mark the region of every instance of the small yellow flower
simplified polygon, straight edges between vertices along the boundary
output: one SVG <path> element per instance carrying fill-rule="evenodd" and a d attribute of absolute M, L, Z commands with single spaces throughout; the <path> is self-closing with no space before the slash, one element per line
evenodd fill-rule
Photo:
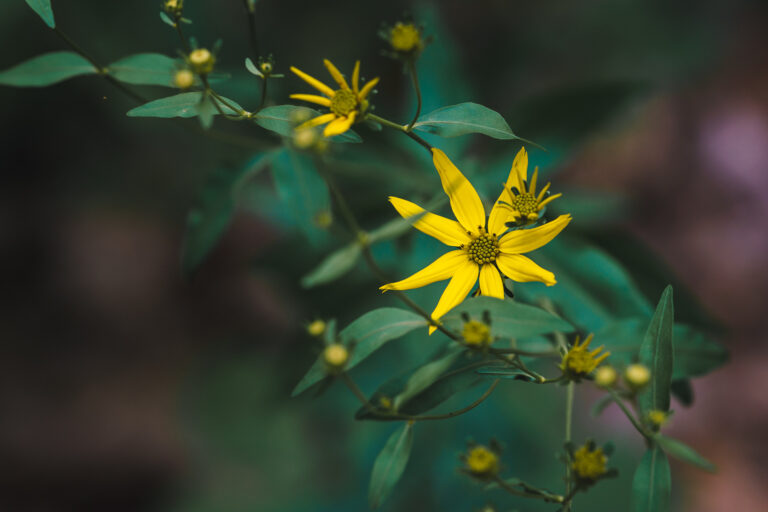
<path fill-rule="evenodd" d="M 329 72 L 340 88 L 335 90 L 316 79 L 294 67 L 290 68 L 292 72 L 323 94 L 323 96 L 307 94 L 291 94 L 291 98 L 305 101 L 329 108 L 330 112 L 311 119 L 300 125 L 297 129 L 309 128 L 326 124 L 323 134 L 328 137 L 344 133 L 357 121 L 361 120 L 368 108 L 369 104 L 367 97 L 379 81 L 379 78 L 374 78 L 359 89 L 360 61 L 356 62 L 352 76 L 352 85 L 351 89 L 344 77 L 339 71 L 329 60 L 325 59 L 324 63 Z"/>
<path fill-rule="evenodd" d="M 598 356 L 604 347 L 601 346 L 591 352 L 587 350 L 593 338 L 593 333 L 585 338 L 584 342 L 580 345 L 580 339 L 578 336 L 573 345 L 563 357 L 560 367 L 563 372 L 568 375 L 576 378 L 586 376 L 596 369 L 610 354 L 610 352 L 606 352 Z"/>
<path fill-rule="evenodd" d="M 517 154 L 513 162 L 512 169 L 505 185 L 505 192 L 499 200 L 501 205 L 509 211 L 514 222 L 525 224 L 537 221 L 543 208 L 554 199 L 561 197 L 561 193 L 548 195 L 550 185 L 549 181 L 537 194 L 536 189 L 538 177 L 538 167 L 536 167 L 529 184 L 527 180 L 528 156 L 524 146 Z"/>
<path fill-rule="evenodd" d="M 266 76 L 268 76 L 272 73 L 273 69 L 273 64 L 269 61 L 263 61 L 260 65 L 260 71 Z"/>
<path fill-rule="evenodd" d="M 530 229 L 520 229 L 506 233 L 505 223 L 509 216 L 507 211 L 496 202 L 487 219 L 482 201 L 472 185 L 441 150 L 432 148 L 433 162 L 440 176 L 443 187 L 457 221 L 428 212 L 412 202 L 392 196 L 390 201 L 399 214 L 405 218 L 416 216 L 413 227 L 455 249 L 445 254 L 428 266 L 408 278 L 379 287 L 383 290 L 407 290 L 422 287 L 435 282 L 451 279 L 432 314 L 432 318 L 437 320 L 448 311 L 463 301 L 479 280 L 480 294 L 503 299 L 505 295 L 502 274 L 517 282 L 539 281 L 551 286 L 557 283 L 554 274 L 542 268 L 522 254 L 542 247 L 560 233 L 571 220 L 571 215 L 563 215 L 541 226 Z M 429 327 L 430 335 L 437 327 L 433 325 Z"/>
<path fill-rule="evenodd" d="M 325 331 L 326 327 L 326 323 L 322 320 L 319 319 L 314 321 L 307 326 L 307 331 L 311 336 L 318 337 L 322 335 Z"/>
<path fill-rule="evenodd" d="M 624 376 L 624 380 L 630 388 L 636 391 L 647 385 L 650 380 L 651 376 L 650 370 L 645 366 L 641 364 L 632 364 L 625 369 Z"/>
<path fill-rule="evenodd" d="M 215 57 L 210 51 L 204 48 L 199 48 L 191 52 L 188 57 L 188 61 L 194 70 L 199 74 L 204 75 L 209 73 L 213 70 L 215 62 Z"/>
<path fill-rule="evenodd" d="M 177 88 L 182 89 L 187 89 L 193 86 L 195 81 L 195 76 L 190 70 L 186 69 L 181 69 L 176 72 L 174 76 L 174 84 Z"/>
<path fill-rule="evenodd" d="M 585 444 L 573 453 L 573 457 L 572 468 L 575 473 L 580 479 L 589 480 L 594 480 L 605 474 L 607 470 L 606 466 L 607 462 L 607 458 L 601 448 L 590 449 L 590 444 Z"/>
<path fill-rule="evenodd" d="M 410 23 L 405 23 L 399 22 L 390 30 L 389 39 L 391 47 L 396 51 L 404 53 L 421 50 L 422 46 L 421 32 L 419 28 Z"/>
<path fill-rule="evenodd" d="M 664 425 L 667 421 L 669 416 L 667 412 L 660 410 L 651 410 L 647 416 L 649 421 L 651 425 L 657 429 Z"/>
<path fill-rule="evenodd" d="M 594 381 L 596 385 L 602 388 L 609 388 L 613 386 L 616 382 L 618 378 L 618 373 L 612 366 L 604 365 L 598 368 L 595 372 Z"/>
<path fill-rule="evenodd" d="M 482 348 L 486 347 L 490 344 L 492 340 L 490 328 L 488 325 L 479 321 L 471 320 L 464 323 L 462 332 L 462 336 L 466 344 L 473 347 Z"/>
<path fill-rule="evenodd" d="M 323 358 L 326 365 L 329 370 L 336 371 L 341 370 L 347 362 L 349 358 L 349 352 L 343 345 L 336 343 L 327 346 L 323 353 Z"/>
<path fill-rule="evenodd" d="M 173 15 L 180 15 L 182 11 L 183 7 L 183 0 L 165 0 L 163 7 L 166 13 Z"/>
<path fill-rule="evenodd" d="M 470 449 L 464 458 L 467 471 L 476 476 L 484 478 L 493 478 L 499 473 L 499 459 L 497 454 L 493 451 L 484 446 L 478 445 Z"/>

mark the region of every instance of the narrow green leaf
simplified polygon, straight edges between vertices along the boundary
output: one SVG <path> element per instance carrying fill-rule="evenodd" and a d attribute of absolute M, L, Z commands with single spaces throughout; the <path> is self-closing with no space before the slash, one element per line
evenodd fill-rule
<path fill-rule="evenodd" d="M 214 117 L 217 113 L 217 110 L 213 102 L 214 101 L 209 95 L 204 95 L 201 101 L 197 106 L 197 110 L 198 118 L 203 129 L 206 130 L 210 129 L 213 123 Z"/>
<path fill-rule="evenodd" d="M 99 71 L 87 60 L 81 56 L 72 52 L 63 51 L 49 53 L 38 56 L 17 65 L 7 70 L 0 72 L 0 84 L 4 85 L 24 87 L 41 87 L 51 85 L 76 76 L 94 74 Z"/>
<path fill-rule="evenodd" d="M 178 117 L 187 118 L 199 116 L 199 108 L 203 96 L 203 92 L 187 92 L 168 97 L 157 99 L 135 108 L 127 112 L 128 117 L 147 117 L 170 118 Z M 240 114 L 227 106 L 221 105 L 223 111 L 228 114 L 235 115 Z M 237 103 L 229 99 L 223 98 L 228 102 L 237 108 L 242 109 Z M 214 116 L 219 112 L 214 108 Z"/>
<path fill-rule="evenodd" d="M 108 73 L 121 82 L 139 85 L 156 85 L 169 87 L 173 86 L 174 75 L 178 68 L 177 60 L 161 54 L 151 53 L 143 53 L 126 57 L 108 65 Z"/>
<path fill-rule="evenodd" d="M 370 481 L 369 494 L 369 504 L 372 509 L 377 509 L 389 495 L 405 469 L 409 458 L 413 442 L 413 429 L 411 423 L 406 422 L 389 437 L 384 447 L 375 460 Z"/>
<path fill-rule="evenodd" d="M 505 120 L 500 114 L 486 107 L 475 103 L 468 102 L 455 105 L 443 107 L 422 116 L 417 121 L 414 125 L 414 129 L 438 135 L 444 137 L 454 137 L 474 133 L 480 133 L 497 139 L 508 140 L 521 139 L 514 134 Z"/>
<path fill-rule="evenodd" d="M 55 20 L 50 0 L 26 0 L 26 3 L 39 15 L 49 28 L 55 28 Z"/>
<path fill-rule="evenodd" d="M 640 348 L 639 361 L 651 370 L 651 379 L 648 385 L 640 393 L 638 399 L 641 410 L 646 413 L 652 410 L 668 411 L 670 402 L 670 388 L 673 369 L 673 338 L 674 312 L 672 287 L 668 286 L 663 292 L 642 343 Z"/>
<path fill-rule="evenodd" d="M 429 362 L 415 371 L 407 381 L 403 389 L 395 398 L 393 404 L 396 410 L 400 410 L 402 405 L 434 383 L 438 378 L 450 368 L 457 359 L 465 350 L 461 345 L 453 344 L 446 349 L 444 355 L 437 359 Z"/>
<path fill-rule="evenodd" d="M 416 215 L 406 218 L 399 218 L 391 220 L 378 228 L 368 233 L 368 239 L 370 244 L 397 237 L 402 234 L 410 231 L 413 224 L 421 218 L 428 211 L 426 210 L 421 214 Z"/>
<path fill-rule="evenodd" d="M 717 470 L 716 466 L 690 447 L 679 440 L 658 434 L 656 440 L 666 453 L 684 462 L 691 464 L 709 472 L 715 473 Z"/>
<path fill-rule="evenodd" d="M 263 77 L 263 75 L 250 58 L 246 58 L 245 61 L 245 66 L 246 68 L 250 73 L 259 77 Z"/>
<path fill-rule="evenodd" d="M 320 115 L 320 112 L 307 107 L 291 105 L 279 105 L 265 108 L 259 111 L 253 118 L 258 125 L 266 129 L 285 137 L 291 137 L 298 120 L 312 118 Z M 334 142 L 353 142 L 358 143 L 363 141 L 359 135 L 351 130 L 342 134 L 331 138 Z"/>
<path fill-rule="evenodd" d="M 592 407 L 590 413 L 592 417 L 596 417 L 600 416 L 605 409 L 613 402 L 611 395 L 607 394 L 599 399 Z"/>
<path fill-rule="evenodd" d="M 634 475 L 632 492 L 633 500 L 633 512 L 669 512 L 671 489 L 671 478 L 668 460 L 664 452 L 658 445 L 654 444 L 644 455 Z"/>
<path fill-rule="evenodd" d="M 314 269 L 308 274 L 301 279 L 301 283 L 304 288 L 310 288 L 333 281 L 344 275 L 352 269 L 358 260 L 361 253 L 361 246 L 357 243 L 352 243 L 335 251 L 329 255 Z"/>
<path fill-rule="evenodd" d="M 176 24 L 175 23 L 165 12 L 161 11 L 160 13 L 160 17 L 161 21 L 174 28 L 176 28 Z"/>
<path fill-rule="evenodd" d="M 346 368 L 348 370 L 353 368 L 389 341 L 399 338 L 417 328 L 427 328 L 427 322 L 420 316 L 408 311 L 395 308 L 381 308 L 369 312 L 358 318 L 339 333 L 340 341 L 352 349 Z M 322 361 L 318 360 L 297 385 L 291 395 L 296 396 L 323 378 L 326 372 Z"/>
<path fill-rule="evenodd" d="M 510 300 L 504 300 L 491 297 L 476 297 L 465 301 L 448 312 L 442 319 L 445 326 L 456 331 L 460 331 L 464 322 L 462 318 L 462 313 L 466 313 L 472 319 L 481 320 L 486 311 L 490 315 L 492 335 L 499 338 L 521 338 L 558 331 L 563 332 L 572 332 L 574 328 L 571 324 L 561 318 L 539 308 L 523 304 Z"/>

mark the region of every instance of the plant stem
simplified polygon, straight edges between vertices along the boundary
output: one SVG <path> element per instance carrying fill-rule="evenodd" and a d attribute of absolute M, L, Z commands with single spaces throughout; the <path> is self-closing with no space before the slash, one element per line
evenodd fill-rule
<path fill-rule="evenodd" d="M 571 442 L 572 434 L 572 423 L 573 409 L 575 390 L 575 384 L 572 380 L 567 386 L 565 420 L 565 442 L 566 444 Z M 569 461 L 566 458 L 566 491 L 565 493 L 568 497 L 571 493 L 571 470 Z M 571 508 L 571 503 L 569 499 L 564 505 L 563 512 L 568 512 Z"/>
<path fill-rule="evenodd" d="M 517 496 L 535 499 L 541 499 L 548 502 L 561 503 L 566 499 L 558 495 L 551 497 L 541 494 L 530 493 L 525 491 L 519 490 L 508 484 L 497 475 L 494 480 L 502 489 L 511 494 Z"/>
<path fill-rule="evenodd" d="M 256 34 L 256 29 L 255 4 L 250 3 L 248 0 L 243 0 L 244 6 L 246 10 L 248 18 L 249 37 L 251 49 L 252 57 L 257 59 L 258 55 L 258 44 Z"/>
<path fill-rule="evenodd" d="M 631 413 L 615 390 L 611 389 L 607 389 L 608 393 L 609 393 L 613 400 L 620 408 L 636 429 L 637 431 L 647 439 L 650 439 L 651 435 L 647 431 L 637 420 L 633 414 Z"/>
<path fill-rule="evenodd" d="M 183 50 L 188 54 L 192 52 L 188 41 L 183 33 L 182 26 L 181 17 L 180 15 L 175 17 L 174 21 L 174 25 L 177 33 L 181 42 Z"/>
<path fill-rule="evenodd" d="M 259 105 L 257 109 L 257 111 L 261 110 L 264 107 L 267 95 L 267 91 L 268 77 L 264 75 L 262 82 L 263 82 L 262 87 L 260 100 Z"/>
<path fill-rule="evenodd" d="M 378 122 L 383 125 L 400 131 L 421 145 L 431 153 L 432 151 L 432 146 L 422 138 L 407 129 L 409 127 L 402 125 L 400 125 L 386 119 L 370 113 L 366 114 L 366 118 Z"/>
<path fill-rule="evenodd" d="M 422 99 L 416 66 L 415 62 L 417 61 L 414 57 L 409 60 L 409 68 L 412 79 L 413 84 L 417 97 L 417 106 L 416 111 L 413 118 L 405 130 L 409 134 L 412 130 L 414 125 L 419 118 L 422 106 Z"/>

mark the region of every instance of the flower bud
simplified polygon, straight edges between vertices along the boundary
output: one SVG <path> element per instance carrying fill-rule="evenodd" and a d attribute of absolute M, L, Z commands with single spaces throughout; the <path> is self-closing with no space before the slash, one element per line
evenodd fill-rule
<path fill-rule="evenodd" d="M 660 410 L 652 410 L 647 414 L 648 421 L 654 429 L 658 430 L 662 426 L 667 422 L 669 416 L 667 412 Z"/>
<path fill-rule="evenodd" d="M 597 368 L 594 374 L 594 381 L 596 385 L 602 388 L 609 388 L 613 387 L 616 382 L 618 378 L 618 372 L 611 366 L 605 365 Z"/>
<path fill-rule="evenodd" d="M 208 74 L 213 70 L 215 62 L 215 57 L 210 51 L 204 48 L 199 48 L 191 52 L 188 57 L 188 61 L 196 73 L 203 75 Z"/>
<path fill-rule="evenodd" d="M 499 473 L 499 459 L 497 453 L 484 446 L 478 445 L 471 448 L 464 457 L 464 461 L 466 466 L 465 470 L 474 476 L 486 479 L 492 479 Z"/>
<path fill-rule="evenodd" d="M 195 81 L 195 76 L 190 70 L 186 69 L 181 69 L 176 72 L 173 80 L 176 87 L 180 89 L 187 89 L 193 86 Z"/>
<path fill-rule="evenodd" d="M 328 369 L 332 371 L 339 371 L 345 366 L 349 358 L 349 352 L 343 345 L 336 343 L 326 346 L 323 355 L 323 359 Z"/>
<path fill-rule="evenodd" d="M 591 481 L 595 480 L 607 472 L 606 464 L 608 459 L 601 448 L 594 448 L 594 444 L 588 442 L 573 453 L 572 468 L 578 479 Z"/>
<path fill-rule="evenodd" d="M 624 376 L 624 380 L 631 389 L 638 390 L 647 385 L 650 380 L 651 376 L 650 370 L 645 366 L 641 364 L 632 364 L 625 369 Z"/>
<path fill-rule="evenodd" d="M 393 50 L 397 52 L 406 53 L 420 50 L 422 46 L 421 31 L 411 23 L 406 23 L 398 22 L 391 30 L 389 36 L 389 42 Z"/>
<path fill-rule="evenodd" d="M 311 336 L 318 337 L 322 335 L 325 331 L 326 327 L 326 323 L 322 320 L 318 320 L 320 319 L 314 321 L 307 326 L 307 331 Z"/>

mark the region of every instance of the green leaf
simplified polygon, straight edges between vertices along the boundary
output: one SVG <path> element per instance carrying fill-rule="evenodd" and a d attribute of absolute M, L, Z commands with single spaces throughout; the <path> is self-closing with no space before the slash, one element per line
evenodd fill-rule
<path fill-rule="evenodd" d="M 259 111 L 253 118 L 258 125 L 266 129 L 285 137 L 292 137 L 294 128 L 298 125 L 297 120 L 313 118 L 321 113 L 308 107 L 289 105 L 279 105 L 265 108 Z M 359 135 L 351 130 L 331 138 L 334 142 L 353 142 L 358 143 L 362 141 Z"/>
<path fill-rule="evenodd" d="M 520 380 L 528 382 L 535 382 L 536 380 L 530 374 L 518 369 L 512 368 L 508 366 L 502 366 L 490 366 L 482 367 L 476 370 L 476 373 L 481 375 L 505 379 Z"/>
<path fill-rule="evenodd" d="M 301 283 L 304 288 L 311 288 L 315 286 L 333 281 L 344 275 L 352 269 L 358 260 L 361 253 L 361 248 L 359 243 L 352 243 L 335 251 L 329 255 L 313 270 L 301 279 Z"/>
<path fill-rule="evenodd" d="M 300 228 L 312 243 L 317 244 L 325 234 L 313 221 L 322 213 L 330 212 L 330 198 L 327 184 L 320 176 L 311 157 L 286 148 L 279 152 L 273 162 L 272 173 L 278 195 L 285 206 L 290 212 L 296 225 Z"/>
<path fill-rule="evenodd" d="M 468 314 L 471 319 L 481 320 L 486 311 L 490 316 L 492 333 L 495 337 L 504 338 L 521 338 L 558 331 L 565 332 L 572 332 L 574 328 L 571 324 L 561 318 L 541 309 L 513 301 L 481 296 L 466 300 L 448 312 L 442 319 L 445 326 L 452 330 L 460 332 L 463 325 L 462 313 Z"/>
<path fill-rule="evenodd" d="M 682 461 L 693 465 L 712 473 L 717 472 L 717 467 L 690 447 L 678 440 L 658 434 L 655 438 L 658 443 L 664 450 L 668 454 Z"/>
<path fill-rule="evenodd" d="M 408 462 L 413 442 L 413 431 L 411 423 L 406 422 L 389 437 L 384 447 L 375 460 L 370 481 L 369 494 L 369 504 L 372 509 L 378 509 L 388 496 L 401 476 Z"/>
<path fill-rule="evenodd" d="M 694 393 L 690 379 L 681 379 L 679 380 L 673 380 L 670 389 L 671 393 L 684 407 L 689 407 L 693 404 L 694 398 Z M 674 372 L 673 377 L 674 379 Z"/>
<path fill-rule="evenodd" d="M 423 131 L 445 137 L 454 137 L 474 133 L 480 133 L 497 139 L 508 140 L 522 140 L 512 132 L 508 124 L 500 114 L 486 107 L 475 103 L 468 102 L 455 105 L 443 107 L 422 116 L 417 121 L 414 125 L 414 130 Z"/>
<path fill-rule="evenodd" d="M 199 109 L 203 95 L 203 92 L 186 92 L 148 102 L 127 112 L 128 117 L 147 117 L 170 118 L 178 117 L 187 118 L 195 117 L 199 115 Z M 221 107 L 225 113 L 233 115 L 238 115 L 239 113 L 222 104 Z M 228 102 L 237 108 L 242 109 L 237 103 L 229 99 L 223 98 Z M 219 112 L 214 108 L 214 116 Z"/>
<path fill-rule="evenodd" d="M 87 59 L 73 52 L 62 51 L 49 53 L 35 57 L 0 73 L 0 84 L 5 85 L 24 87 L 41 87 L 51 85 L 76 76 L 92 74 L 97 74 L 97 70 Z"/>
<path fill-rule="evenodd" d="M 605 409 L 612 403 L 613 403 L 613 399 L 611 395 L 607 394 L 599 399 L 592 407 L 590 413 L 592 417 L 596 417 L 600 416 Z"/>
<path fill-rule="evenodd" d="M 342 343 L 352 349 L 346 368 L 348 370 L 354 367 L 380 348 L 387 342 L 401 337 L 415 329 L 428 327 L 426 320 L 412 312 L 395 308 L 381 308 L 369 312 L 361 316 L 340 332 L 339 336 Z M 317 360 L 293 391 L 292 396 L 297 395 L 321 380 L 325 375 L 325 368 L 322 360 Z"/>
<path fill-rule="evenodd" d="M 651 370 L 651 379 L 649 383 L 640 393 L 638 397 L 640 407 L 644 414 L 652 410 L 668 411 L 670 402 L 670 389 L 673 367 L 673 338 L 674 312 L 672 287 L 668 286 L 663 292 L 642 343 L 640 348 L 639 361 Z"/>
<path fill-rule="evenodd" d="M 184 274 L 189 274 L 201 264 L 216 245 L 229 225 L 235 210 L 237 199 L 237 187 L 244 177 L 255 174 L 266 168 L 272 154 L 262 154 L 251 160 L 248 165 L 236 170 L 222 168 L 213 172 L 204 187 L 199 200 L 199 206 L 191 211 L 188 216 L 182 251 L 182 270 Z"/>
<path fill-rule="evenodd" d="M 452 344 L 445 351 L 444 355 L 436 359 L 429 362 L 415 371 L 406 382 L 404 388 L 394 399 L 393 405 L 396 410 L 400 410 L 402 405 L 434 383 L 438 378 L 450 368 L 459 356 L 466 351 L 463 346 Z"/>
<path fill-rule="evenodd" d="M 175 23 L 166 13 L 161 11 L 160 14 L 160 19 L 165 23 L 170 26 L 174 28 L 176 28 L 176 24 Z"/>
<path fill-rule="evenodd" d="M 126 57 L 111 64 L 108 67 L 109 74 L 118 80 L 125 83 L 140 85 L 146 85 L 173 86 L 174 75 L 178 68 L 177 61 L 170 57 L 161 54 L 151 53 L 143 53 Z"/>
<path fill-rule="evenodd" d="M 55 28 L 55 20 L 50 0 L 26 0 L 26 3 L 39 15 L 49 28 Z"/>
<path fill-rule="evenodd" d="M 261 72 L 256 66 L 250 58 L 246 58 L 245 61 L 245 66 L 248 71 L 252 74 L 257 76 L 263 78 L 264 75 Z"/>
<path fill-rule="evenodd" d="M 665 453 L 658 445 L 654 444 L 644 455 L 634 475 L 632 492 L 634 512 L 669 512 L 671 489 L 671 480 L 669 463 Z"/>

